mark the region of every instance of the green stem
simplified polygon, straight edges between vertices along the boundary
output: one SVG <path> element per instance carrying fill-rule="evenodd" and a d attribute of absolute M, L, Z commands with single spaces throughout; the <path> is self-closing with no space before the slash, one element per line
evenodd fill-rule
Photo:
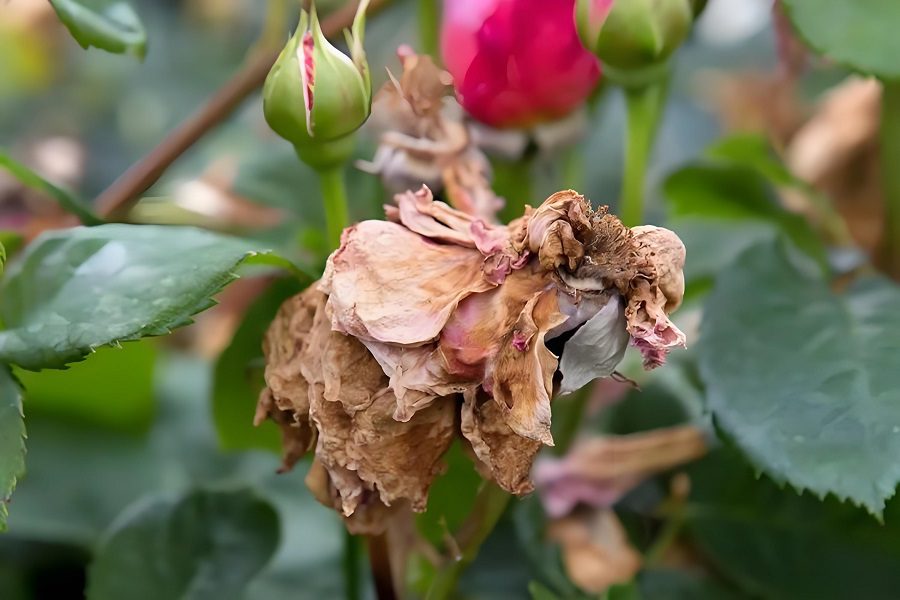
<path fill-rule="evenodd" d="M 567 452 L 576 437 L 583 418 L 584 412 L 593 388 L 593 384 L 589 384 L 568 396 L 554 400 L 553 419 L 554 454 L 561 456 Z"/>
<path fill-rule="evenodd" d="M 525 205 L 530 203 L 532 194 L 532 181 L 531 177 L 532 159 L 523 157 L 520 161 L 509 161 L 497 160 L 493 162 L 493 186 L 496 193 L 505 199 L 506 203 L 499 216 L 503 222 L 508 222 L 523 215 Z"/>
<path fill-rule="evenodd" d="M 466 567 L 474 561 L 482 544 L 493 530 L 509 503 L 511 496 L 492 482 L 484 482 L 477 495 L 473 509 L 456 536 L 460 551 L 459 555 L 437 571 L 426 595 L 426 600 L 444 600 L 451 597 L 456 587 L 459 578 Z"/>
<path fill-rule="evenodd" d="M 360 540 L 355 536 L 344 530 L 344 537 L 343 566 L 345 584 L 346 600 L 360 600 L 361 596 L 360 577 L 359 578 L 361 554 Z"/>
<path fill-rule="evenodd" d="M 349 223 L 347 194 L 344 179 L 343 165 L 319 170 L 318 174 L 321 187 L 325 211 L 327 240 L 330 250 L 339 248 L 341 235 L 344 229 Z"/>
<path fill-rule="evenodd" d="M 440 59 L 439 46 L 439 33 L 441 14 L 440 0 L 418 0 L 418 14 L 419 30 L 422 52 L 431 55 L 437 63 Z"/>
<path fill-rule="evenodd" d="M 621 204 L 619 208 L 620 216 L 625 225 L 631 227 L 642 223 L 644 216 L 645 182 L 648 162 L 666 100 L 668 81 L 665 77 L 663 80 L 636 87 L 625 89 L 627 116 L 627 122 Z"/>
<path fill-rule="evenodd" d="M 886 263 L 890 272 L 895 278 L 900 277 L 900 82 L 883 82 L 883 89 L 881 123 L 881 154 L 883 181 L 886 207 L 885 241 Z"/>

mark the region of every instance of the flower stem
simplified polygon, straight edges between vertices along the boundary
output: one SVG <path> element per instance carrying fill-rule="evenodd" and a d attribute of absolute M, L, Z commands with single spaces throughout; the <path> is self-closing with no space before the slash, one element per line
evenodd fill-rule
<path fill-rule="evenodd" d="M 345 530 L 344 535 L 343 567 L 345 584 L 346 600 L 361 600 L 361 593 L 359 571 L 361 556 L 360 540 L 355 536 Z"/>
<path fill-rule="evenodd" d="M 431 55 L 436 61 L 440 61 L 439 46 L 440 8 L 440 0 L 418 0 L 418 14 L 419 32 L 422 52 Z"/>
<path fill-rule="evenodd" d="M 525 205 L 530 203 L 532 191 L 531 180 L 532 159 L 525 157 L 517 161 L 509 161 L 497 160 L 493 162 L 493 187 L 497 194 L 504 198 L 506 202 L 504 207 L 500 212 L 500 217 L 503 222 L 508 222 L 521 216 L 524 212 Z"/>
<path fill-rule="evenodd" d="M 556 456 L 563 456 L 568 450 L 576 437 L 584 415 L 585 410 L 593 388 L 593 384 L 588 384 L 566 397 L 554 399 L 553 434 L 555 444 L 553 451 Z"/>
<path fill-rule="evenodd" d="M 477 495 L 473 509 L 460 529 L 457 535 L 459 555 L 437 571 L 426 595 L 426 600 L 444 600 L 452 596 L 460 576 L 466 567 L 474 561 L 482 544 L 493 530 L 509 503 L 511 496 L 492 482 L 485 481 L 482 485 Z"/>
<path fill-rule="evenodd" d="M 900 170 L 898 166 L 900 162 L 900 82 L 884 82 L 883 89 L 881 124 L 881 155 L 886 214 L 885 233 L 885 261 L 891 274 L 896 278 L 900 276 Z"/>
<path fill-rule="evenodd" d="M 648 162 L 666 100 L 668 84 L 667 78 L 662 80 L 631 88 L 625 88 L 627 122 L 621 204 L 619 210 L 621 219 L 626 226 L 632 227 L 640 224 L 644 217 L 645 181 Z"/>
<path fill-rule="evenodd" d="M 349 223 L 347 194 L 344 179 L 343 165 L 319 170 L 318 173 L 325 211 L 327 241 L 330 250 L 338 248 L 340 244 L 341 235 L 344 229 Z"/>

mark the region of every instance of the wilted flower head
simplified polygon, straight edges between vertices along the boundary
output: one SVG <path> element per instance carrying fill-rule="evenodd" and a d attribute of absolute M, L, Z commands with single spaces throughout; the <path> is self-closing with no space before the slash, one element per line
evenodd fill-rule
<path fill-rule="evenodd" d="M 609 67 L 617 71 L 627 71 L 652 67 L 664 62 L 684 40 L 688 33 L 694 17 L 695 3 L 690 0 L 577 0 L 576 21 L 579 35 L 584 45 Z"/>
<path fill-rule="evenodd" d="M 357 130 L 369 116 L 372 98 L 370 75 L 363 46 L 365 12 L 369 0 L 360 2 L 351 32 L 346 35 L 352 56 L 345 56 L 325 38 L 314 8 L 310 14 L 302 10 L 298 27 L 269 73 L 263 90 L 265 118 L 273 130 L 300 149 L 340 139 Z"/>
<path fill-rule="evenodd" d="M 550 403 L 555 391 L 572 389 L 594 378 L 612 375 L 630 338 L 643 354 L 648 369 L 659 365 L 670 347 L 684 344 L 684 336 L 669 320 L 666 313 L 679 305 L 683 288 L 684 247 L 673 232 L 654 227 L 629 229 L 603 208 L 593 211 L 583 197 L 570 190 L 558 193 L 508 226 L 493 226 L 434 200 L 427 188 L 397 196 L 397 206 L 387 207 L 389 221 L 365 221 L 345 230 L 340 248 L 331 255 L 321 282 L 284 304 L 266 339 L 267 387 L 260 399 L 258 419 L 270 416 L 281 425 L 285 440 L 285 465 L 289 467 L 302 453 L 315 445 L 317 464 L 312 482 L 318 497 L 341 511 L 354 531 L 374 531 L 383 525 L 372 517 L 400 503 L 424 511 L 429 486 L 441 470 L 441 458 L 459 430 L 469 445 L 482 474 L 514 494 L 530 492 L 529 470 L 541 444 L 552 445 Z"/>
<path fill-rule="evenodd" d="M 579 44 L 573 21 L 574 0 L 445 0 L 441 39 L 443 61 L 453 77 L 460 103 L 475 118 L 493 127 L 520 127 L 565 116 L 583 103 L 595 87 L 600 71 L 597 60 Z"/>

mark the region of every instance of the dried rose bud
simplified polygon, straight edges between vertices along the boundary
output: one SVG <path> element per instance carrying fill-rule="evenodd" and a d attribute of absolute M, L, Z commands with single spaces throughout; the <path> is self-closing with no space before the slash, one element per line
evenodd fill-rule
<path fill-rule="evenodd" d="M 627 72 L 649 68 L 662 64 L 682 43 L 690 30 L 694 16 L 694 3 L 690 0 L 577 0 L 575 18 L 579 35 L 586 48 L 590 49 L 613 72 Z"/>
<path fill-rule="evenodd" d="M 666 316 L 681 302 L 684 247 L 673 232 L 655 227 L 629 229 L 603 208 L 596 211 L 575 191 L 561 191 L 507 226 L 492 225 L 433 200 L 429 189 L 397 195 L 397 205 L 387 207 L 389 221 L 364 221 L 346 230 L 318 285 L 286 302 L 269 331 L 265 347 L 267 388 L 260 399 L 258 418 L 272 417 L 283 428 L 286 468 L 314 443 L 319 474 L 310 481 L 318 497 L 342 512 L 353 531 L 371 531 L 388 508 L 401 505 L 424 511 L 428 488 L 441 469 L 441 458 L 459 428 L 483 474 L 516 495 L 531 491 L 531 465 L 541 445 L 552 445 L 550 401 L 556 393 L 613 373 L 629 340 L 644 354 L 646 368 L 658 367 L 671 347 L 684 344 L 684 336 Z"/>
<path fill-rule="evenodd" d="M 372 96 L 370 75 L 363 46 L 365 14 L 368 0 L 363 0 L 359 5 L 351 30 L 347 37 L 351 53 L 350 58 L 338 50 L 325 37 L 314 9 L 311 14 L 302 10 L 298 28 L 285 47 L 267 77 L 263 92 L 265 118 L 273 130 L 294 145 L 305 159 L 309 156 L 314 161 L 324 145 L 345 138 L 358 129 L 369 118 Z"/>
<path fill-rule="evenodd" d="M 563 117 L 581 105 L 595 88 L 601 71 L 596 59 L 580 45 L 572 17 L 575 0 L 445 0 L 441 42 L 444 63 L 453 77 L 459 101 L 474 118 L 494 127 L 522 127 Z"/>

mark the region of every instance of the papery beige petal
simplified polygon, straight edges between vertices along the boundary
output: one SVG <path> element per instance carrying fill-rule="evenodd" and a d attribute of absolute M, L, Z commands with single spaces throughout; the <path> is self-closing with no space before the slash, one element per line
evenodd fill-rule
<path fill-rule="evenodd" d="M 478 460 L 476 464 L 484 477 L 492 479 L 505 490 L 516 495 L 525 495 L 534 489 L 529 476 L 533 461 L 541 446 L 540 442 L 520 436 L 506 424 L 505 415 L 496 402 L 484 396 L 469 393 L 464 396 L 465 400 L 462 408 L 461 431 L 463 435 L 469 442 Z"/>
<path fill-rule="evenodd" d="M 396 223 L 377 221 L 365 221 L 345 231 L 341 246 L 329 259 L 329 266 L 322 283 L 322 290 L 329 294 L 329 304 L 333 312 L 333 328 L 358 338 L 400 344 L 421 344 L 436 338 L 459 302 L 471 294 L 488 290 L 495 287 L 482 276 L 481 267 L 483 256 L 477 250 L 457 245 L 435 243 Z"/>

